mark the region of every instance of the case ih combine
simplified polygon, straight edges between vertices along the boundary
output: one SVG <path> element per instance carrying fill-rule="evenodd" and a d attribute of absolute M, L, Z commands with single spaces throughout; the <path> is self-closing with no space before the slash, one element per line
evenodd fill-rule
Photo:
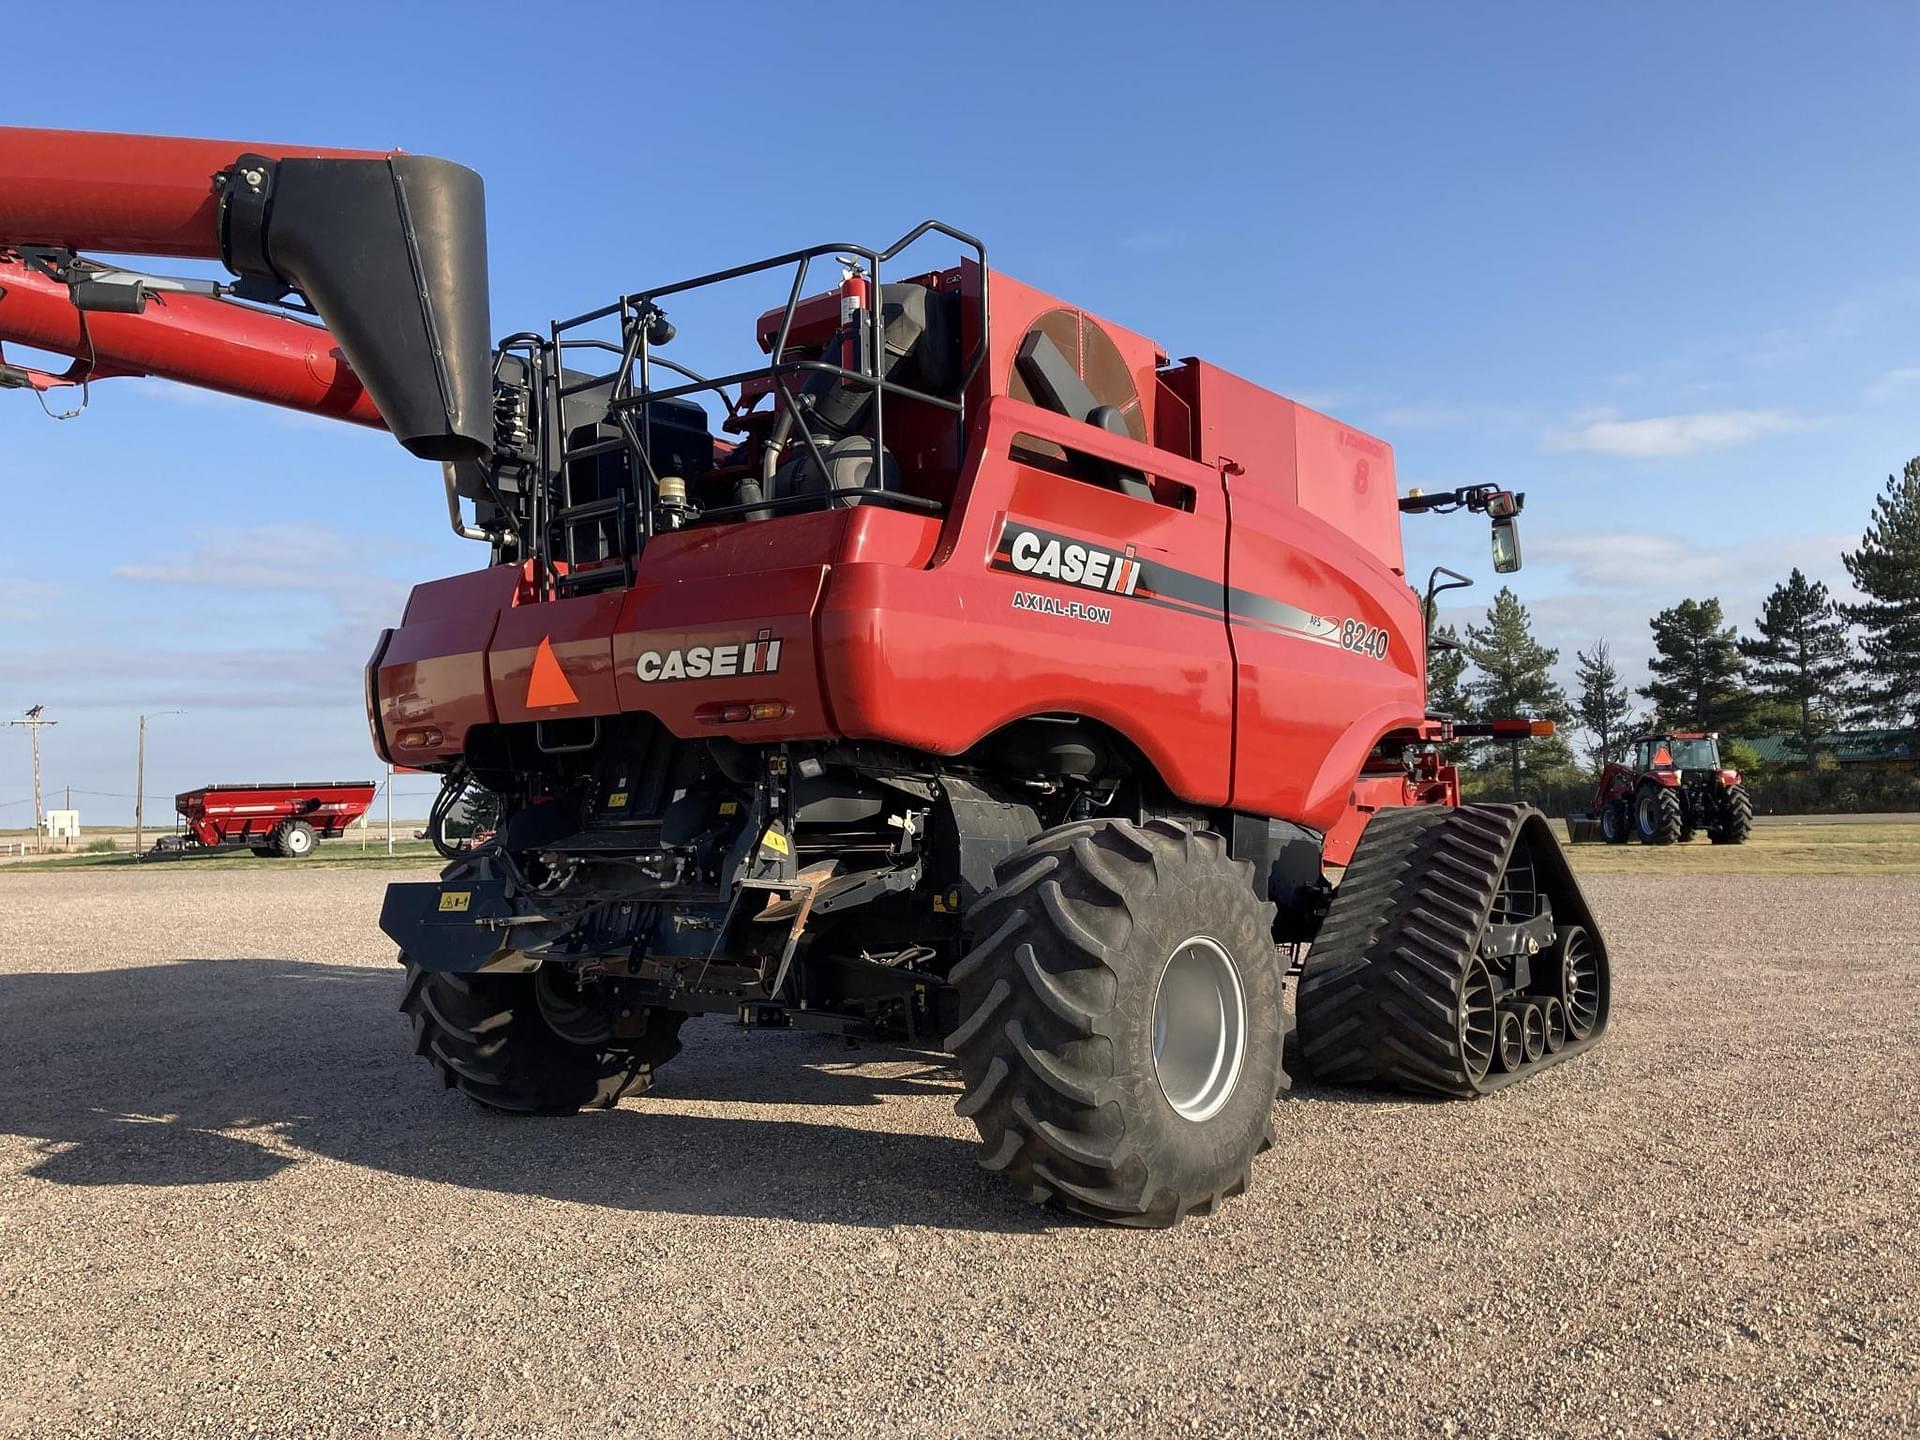
<path fill-rule="evenodd" d="M 1287 962 L 1307 947 L 1296 1007 L 1303 1063 L 1325 1081 L 1472 1097 L 1593 1044 L 1608 1019 L 1608 956 L 1544 818 L 1522 805 L 1464 805 L 1436 746 L 1464 730 L 1425 710 L 1422 602 L 1404 577 L 1400 513 L 1462 507 L 1493 516 L 1500 569 L 1517 565 L 1513 496 L 1484 487 L 1400 501 L 1386 444 L 993 271 L 978 240 L 931 221 L 884 250 L 835 243 L 620 296 L 594 312 L 490 343 L 480 179 L 434 158 L 0 130 L 0 336 L 77 357 L 62 377 L 17 366 L 0 374 L 35 388 L 146 372 L 389 429 L 412 454 L 441 464 L 454 528 L 490 549 L 482 569 L 419 586 L 366 667 L 367 712 L 381 757 L 444 776 L 434 832 L 471 786 L 498 797 L 498 831 L 430 882 L 392 885 L 380 922 L 401 948 L 415 1045 L 447 1084 L 503 1111 L 566 1112 L 644 1090 L 695 1014 L 951 1049 L 988 1166 L 1024 1193 L 1112 1223 L 1165 1225 L 1243 1190 L 1282 1085 Z M 679 347 L 747 357 L 706 376 L 662 352 L 722 287 L 777 276 L 786 299 Z M 80 250 L 222 258 L 238 284 L 162 281 L 86 261 Z M 899 261 L 909 243 L 956 257 L 930 270 Z"/>

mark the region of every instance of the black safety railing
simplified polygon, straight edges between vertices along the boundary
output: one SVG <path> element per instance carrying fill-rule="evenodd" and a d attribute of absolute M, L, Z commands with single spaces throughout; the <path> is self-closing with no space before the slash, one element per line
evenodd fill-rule
<path fill-rule="evenodd" d="M 868 390 L 873 397 L 864 427 L 877 473 L 885 453 L 885 396 L 909 400 L 953 414 L 958 454 L 965 452 L 966 395 L 988 352 L 987 256 L 982 241 L 943 223 L 928 219 L 882 251 L 851 244 L 823 244 L 622 296 L 608 305 L 556 322 L 538 346 L 523 346 L 537 394 L 544 397 L 536 463 L 551 480 L 531 506 L 532 554 L 544 580 L 562 593 L 619 582 L 632 585 L 634 561 L 654 532 L 661 477 L 650 450 L 654 404 L 709 392 L 725 407 L 725 422 L 744 422 L 764 392 L 747 388 L 761 381 L 790 418 L 793 429 L 826 485 L 804 494 L 701 509 L 683 523 L 698 524 L 832 506 L 841 496 L 858 495 L 862 502 L 939 514 L 945 506 L 926 497 L 865 487 L 834 487 L 819 436 L 809 422 L 792 378 L 821 373 Z M 944 235 L 972 252 L 980 270 L 975 339 L 952 395 L 936 394 L 887 379 L 882 291 L 883 266 L 930 233 Z M 653 334 L 665 298 L 790 266 L 794 270 L 768 363 L 710 378 L 658 354 Z M 789 341 L 814 262 L 827 256 L 863 264 L 872 294 L 862 313 L 863 342 L 856 347 L 857 368 L 822 359 L 788 358 Z M 576 466 L 597 456 L 623 451 L 630 457 L 632 487 L 575 503 Z M 606 418 L 619 433 L 577 442 L 565 421 L 566 400 L 605 388 Z M 578 571 L 576 534 L 583 526 L 610 522 L 619 564 Z M 615 356 L 612 368 L 568 376 L 568 361 L 590 353 Z M 578 333 L 611 320 L 619 323 L 620 343 Z M 674 383 L 655 384 L 662 370 Z"/>

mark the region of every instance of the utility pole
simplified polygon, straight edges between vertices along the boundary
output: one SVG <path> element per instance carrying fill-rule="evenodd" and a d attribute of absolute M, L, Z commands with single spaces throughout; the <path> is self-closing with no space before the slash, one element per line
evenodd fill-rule
<path fill-rule="evenodd" d="M 135 841 L 133 852 L 137 859 L 143 853 L 144 753 L 146 728 L 148 719 L 166 715 L 184 715 L 184 710 L 175 709 L 141 714 L 138 718 L 138 747 L 135 803 Z"/>
<path fill-rule="evenodd" d="M 36 835 L 44 828 L 45 816 L 41 798 L 42 790 L 40 740 L 40 729 L 59 723 L 43 717 L 44 705 L 35 704 L 26 711 L 23 718 L 8 722 L 9 727 L 26 728 L 30 733 L 32 753 L 34 824 Z"/>

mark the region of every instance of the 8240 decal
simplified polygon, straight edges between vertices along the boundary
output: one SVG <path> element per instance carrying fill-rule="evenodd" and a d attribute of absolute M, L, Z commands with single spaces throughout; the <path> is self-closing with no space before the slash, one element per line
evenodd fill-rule
<path fill-rule="evenodd" d="M 1390 633 L 1386 627 L 1370 626 L 1364 622 L 1348 618 L 1341 623 L 1339 642 L 1344 648 L 1377 660 L 1384 660 L 1388 652 L 1390 641 Z"/>

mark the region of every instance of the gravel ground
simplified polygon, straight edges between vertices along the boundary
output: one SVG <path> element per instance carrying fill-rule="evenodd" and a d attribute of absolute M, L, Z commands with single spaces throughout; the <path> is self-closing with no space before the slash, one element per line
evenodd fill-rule
<path fill-rule="evenodd" d="M 1597 877 L 1588 884 L 1618 965 L 1613 1033 L 1596 1051 L 1486 1102 L 1430 1105 L 1304 1088 L 1276 1108 L 1278 1139 L 1245 1199 L 1168 1233 L 1113 1232 L 1026 1208 L 975 1167 L 972 1129 L 952 1115 L 956 1075 L 940 1058 L 699 1024 L 652 1097 L 578 1120 L 501 1120 L 431 1086 L 394 1013 L 398 976 L 373 925 L 383 878 L 377 873 L 155 871 L 7 876 L 0 892 L 0 1435 L 762 1435 L 1913 1436 L 1920 1433 L 1920 1255 L 1916 1251 L 1920 886 L 1909 879 Z"/>

